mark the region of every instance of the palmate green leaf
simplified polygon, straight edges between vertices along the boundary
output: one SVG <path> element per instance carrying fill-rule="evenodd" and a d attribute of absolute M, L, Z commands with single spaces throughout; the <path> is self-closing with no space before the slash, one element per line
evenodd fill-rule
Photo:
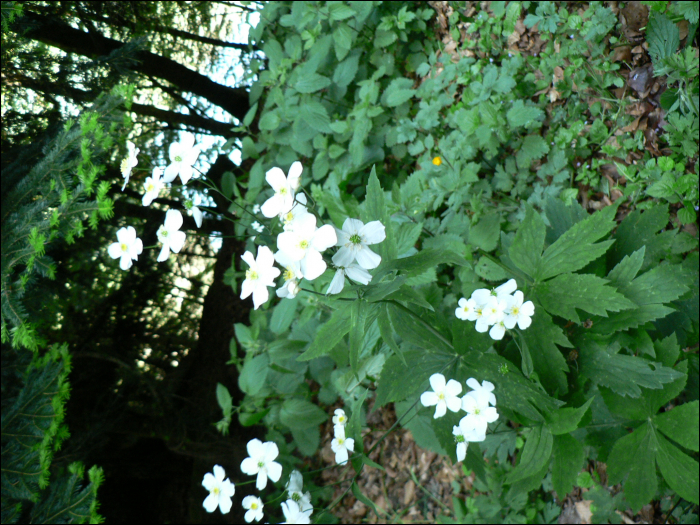
<path fill-rule="evenodd" d="M 607 311 L 617 311 L 636 308 L 637 305 L 608 285 L 608 280 L 589 274 L 563 274 L 536 286 L 537 297 L 544 308 L 550 313 L 578 323 L 581 322 L 575 308 L 580 309 L 591 314 L 607 317 Z"/>
<path fill-rule="evenodd" d="M 542 470 L 543 465 L 548 464 L 552 453 L 553 443 L 553 436 L 547 427 L 543 425 L 538 425 L 533 428 L 528 436 L 523 450 L 520 457 L 520 462 L 515 468 L 506 478 L 506 482 L 511 484 L 531 476 Z"/>
<path fill-rule="evenodd" d="M 651 14 L 647 28 L 647 39 L 649 46 L 649 53 L 655 65 L 661 60 L 671 56 L 675 53 L 680 41 L 679 36 L 679 30 L 676 24 L 671 21 L 665 14 L 654 11 Z"/>
<path fill-rule="evenodd" d="M 596 383 L 609 388 L 619 395 L 637 398 L 641 396 L 642 392 L 641 387 L 653 389 L 662 389 L 664 384 L 669 383 L 683 376 L 681 372 L 675 370 L 647 360 L 643 358 L 618 354 L 619 346 L 616 350 L 613 346 L 604 350 L 592 337 L 582 337 L 579 341 L 580 348 L 578 361 L 581 373 Z"/>
<path fill-rule="evenodd" d="M 436 350 L 448 353 L 453 352 L 454 350 L 450 341 L 434 327 L 434 323 L 413 314 L 405 307 L 396 302 L 388 303 L 387 310 L 394 330 L 403 340 L 421 348 L 428 350 Z"/>
<path fill-rule="evenodd" d="M 531 276 L 535 275 L 540 264 L 542 251 L 544 247 L 545 233 L 545 225 L 539 214 L 532 207 L 527 206 L 526 215 L 511 244 L 509 250 L 509 255 L 510 259 L 516 267 Z"/>
<path fill-rule="evenodd" d="M 462 356 L 462 363 L 453 377 L 464 384 L 467 379 L 473 377 L 480 381 L 487 379 L 495 385 L 495 394 L 497 396 L 499 411 L 502 407 L 531 420 L 545 422 L 542 414 L 554 411 L 565 403 L 546 394 L 532 382 L 524 377 L 520 371 L 515 368 L 511 362 L 496 354 L 478 352 L 474 351 Z"/>
<path fill-rule="evenodd" d="M 409 286 L 403 285 L 397 290 L 386 296 L 386 300 L 392 300 L 410 303 L 426 308 L 427 310 L 434 311 L 433 307 L 424 297 L 420 292 Z"/>
<path fill-rule="evenodd" d="M 559 392 L 561 394 L 567 391 L 568 387 L 565 373 L 568 369 L 566 361 L 558 347 L 572 348 L 573 346 L 564 334 L 561 328 L 556 325 L 548 314 L 540 307 L 536 307 L 531 326 L 526 330 L 522 331 L 522 335 L 531 351 L 534 369 L 539 376 L 540 380 L 547 391 L 551 393 Z"/>
<path fill-rule="evenodd" d="M 644 423 L 632 433 L 623 437 L 617 441 L 608 457 L 607 470 L 609 484 L 616 484 L 624 481 L 623 488 L 626 498 L 635 512 L 648 502 L 655 496 L 657 489 L 657 477 L 655 465 L 655 455 L 653 451 L 656 445 L 653 427 L 648 423 Z"/>
<path fill-rule="evenodd" d="M 679 496 L 697 505 L 699 502 L 699 466 L 697 461 L 682 452 L 659 434 L 656 435 L 658 446 L 656 460 L 660 470 L 665 480 L 668 484 Z M 697 418 L 695 422 L 697 428 Z"/>
<path fill-rule="evenodd" d="M 289 428 L 300 430 L 319 425 L 327 420 L 328 416 L 325 411 L 313 403 L 304 399 L 287 399 L 282 405 L 280 412 L 280 422 Z"/>
<path fill-rule="evenodd" d="M 516 155 L 516 161 L 519 168 L 528 170 L 533 160 L 542 158 L 545 154 L 549 152 L 549 146 L 541 136 L 537 135 L 529 135 L 524 138 L 519 151 Z"/>
<path fill-rule="evenodd" d="M 334 346 L 338 344 L 342 339 L 350 330 L 351 326 L 350 321 L 350 308 L 345 302 L 334 312 L 331 317 L 318 331 L 315 338 L 309 348 L 297 358 L 301 361 L 305 361 L 330 353 Z"/>
<path fill-rule="evenodd" d="M 643 246 L 629 255 L 625 255 L 622 259 L 609 273 L 607 277 L 611 284 L 617 288 L 632 282 L 640 270 L 644 260 L 645 247 Z"/>
<path fill-rule="evenodd" d="M 682 446 L 696 452 L 699 450 L 700 443 L 699 426 L 699 417 L 698 400 L 675 407 L 670 411 L 654 416 L 653 422 L 661 432 Z"/>
<path fill-rule="evenodd" d="M 544 113 L 538 106 L 526 106 L 522 100 L 518 99 L 513 104 L 511 108 L 507 113 L 508 124 L 512 127 L 524 127 L 522 126 L 530 127 L 533 121 L 538 120 L 544 117 Z"/>
<path fill-rule="evenodd" d="M 589 217 L 585 210 L 574 200 L 568 207 L 561 199 L 549 196 L 545 202 L 545 212 L 550 225 L 547 231 L 547 240 L 551 245 L 566 232 L 579 222 Z"/>
<path fill-rule="evenodd" d="M 381 305 L 379 315 L 377 320 L 382 340 L 386 343 L 389 348 L 401 359 L 403 364 L 406 365 L 405 357 L 404 356 L 394 337 L 393 327 L 391 325 L 387 310 L 387 305 Z"/>
<path fill-rule="evenodd" d="M 456 362 L 455 356 L 447 354 L 417 349 L 403 351 L 405 362 L 397 356 L 390 357 L 386 362 L 378 383 L 375 405 L 376 409 L 388 403 L 401 401 L 405 399 L 410 399 L 429 388 L 428 379 L 433 373 L 440 372 L 451 376 L 448 367 L 451 362 Z"/>
<path fill-rule="evenodd" d="M 641 248 L 646 247 L 645 260 L 645 267 L 654 256 L 653 251 L 650 247 L 654 245 L 659 231 L 666 227 L 670 218 L 666 205 L 657 205 L 646 211 L 636 210 L 629 214 L 619 225 L 614 235 L 616 241 L 608 255 L 608 261 L 610 265 L 619 263 L 625 255 L 631 255 Z"/>
<path fill-rule="evenodd" d="M 554 435 L 552 455 L 552 485 L 560 500 L 563 500 L 567 494 L 571 491 L 582 468 L 585 457 L 583 445 L 576 439 L 568 434 Z"/>
<path fill-rule="evenodd" d="M 576 271 L 582 268 L 605 253 L 614 241 L 606 241 L 594 244 L 598 240 L 609 233 L 616 224 L 614 220 L 617 206 L 608 206 L 601 211 L 595 213 L 584 220 L 575 224 L 546 249 L 536 272 L 534 278 L 541 281 L 563 273 Z"/>

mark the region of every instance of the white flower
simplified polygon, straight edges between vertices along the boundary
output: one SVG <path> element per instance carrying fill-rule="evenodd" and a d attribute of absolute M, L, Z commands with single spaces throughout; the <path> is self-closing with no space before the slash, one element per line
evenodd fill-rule
<path fill-rule="evenodd" d="M 504 319 L 505 315 L 505 310 L 507 306 L 507 302 L 505 300 L 501 300 L 496 297 L 491 297 L 483 307 L 481 318 L 477 319 L 476 330 L 480 332 L 485 332 L 488 326 L 498 323 Z"/>
<path fill-rule="evenodd" d="M 461 462 L 465 459 L 469 441 L 470 442 L 482 441 L 486 438 L 484 435 L 482 440 L 475 430 L 467 430 L 459 425 L 457 426 L 453 426 L 453 434 L 455 437 L 455 441 L 457 448 L 456 450 L 457 460 Z"/>
<path fill-rule="evenodd" d="M 462 409 L 466 411 L 467 415 L 460 422 L 460 427 L 462 427 L 465 433 L 475 431 L 480 439 L 474 439 L 474 441 L 484 441 L 488 424 L 495 421 L 500 417 L 495 407 L 496 401 L 495 395 L 492 392 L 495 385 L 485 380 L 481 386 L 476 379 L 470 378 L 467 382 L 468 386 L 474 389 L 466 394 L 462 399 Z"/>
<path fill-rule="evenodd" d="M 302 290 L 297 280 L 291 280 L 284 283 L 282 287 L 276 290 L 276 295 L 281 298 L 287 298 L 291 299 L 295 298 L 297 294 Z"/>
<path fill-rule="evenodd" d="M 489 332 L 490 337 L 495 340 L 502 340 L 505 334 L 506 328 L 503 320 L 500 320 L 494 324 L 491 328 Z"/>
<path fill-rule="evenodd" d="M 281 505 L 285 518 L 285 524 L 310 524 L 310 516 L 302 511 L 298 503 L 291 499 L 281 504 Z"/>
<path fill-rule="evenodd" d="M 516 323 L 517 323 L 520 329 L 525 329 L 529 327 L 531 323 L 531 316 L 534 315 L 534 304 L 530 301 L 523 303 L 524 297 L 522 291 L 516 291 L 508 303 L 505 313 L 504 323 L 506 328 L 513 329 Z"/>
<path fill-rule="evenodd" d="M 203 219 L 203 215 L 202 211 L 198 207 L 201 203 L 201 197 L 195 194 L 194 201 L 190 200 L 189 199 L 185 201 L 184 205 L 190 215 L 192 215 L 198 228 L 201 227 Z"/>
<path fill-rule="evenodd" d="M 201 145 L 194 145 L 195 140 L 194 135 L 185 132 L 180 142 L 175 142 L 170 145 L 169 150 L 169 156 L 171 163 L 165 170 L 164 175 L 164 182 L 171 182 L 179 175 L 183 184 L 186 184 L 192 176 L 194 171 L 192 167 L 200 153 Z"/>
<path fill-rule="evenodd" d="M 349 456 L 347 451 L 354 452 L 354 439 L 345 437 L 344 426 L 336 426 L 334 429 L 335 436 L 331 443 L 332 450 L 335 454 L 335 459 L 338 464 L 343 464 L 347 462 Z"/>
<path fill-rule="evenodd" d="M 485 289 L 481 289 L 475 290 L 470 297 L 475 300 L 477 304 L 483 305 L 488 303 L 491 298 L 494 297 L 501 301 L 507 301 L 510 296 L 517 288 L 517 284 L 514 278 L 496 288 L 491 290 Z"/>
<path fill-rule="evenodd" d="M 298 281 L 303 278 L 300 261 L 293 260 L 288 255 L 281 251 L 275 252 L 275 259 L 284 269 L 282 275 L 285 282 L 282 287 L 276 290 L 277 297 L 293 299 L 300 290 L 300 287 Z"/>
<path fill-rule="evenodd" d="M 334 415 L 332 419 L 334 426 L 345 426 L 347 423 L 347 418 L 346 414 L 344 410 L 340 408 L 334 410 Z"/>
<path fill-rule="evenodd" d="M 341 292 L 344 287 L 345 279 L 345 274 L 352 280 L 361 284 L 366 285 L 371 281 L 372 277 L 367 271 L 355 263 L 353 263 L 347 267 L 338 267 L 334 276 L 325 294 L 337 294 Z M 333 258 L 337 257 L 337 252 Z"/>
<path fill-rule="evenodd" d="M 175 253 L 179 253 L 183 246 L 186 240 L 186 234 L 178 230 L 183 225 L 183 219 L 181 213 L 177 210 L 167 210 L 166 217 L 164 223 L 157 231 L 158 240 L 163 244 L 161 251 L 157 259 L 158 262 L 165 261 L 168 257 L 171 250 Z"/>
<path fill-rule="evenodd" d="M 138 163 L 137 156 L 141 150 L 135 147 L 134 143 L 130 141 L 126 141 L 128 153 L 126 158 L 122 160 L 120 167 L 122 175 L 125 179 L 123 186 L 121 191 L 124 191 L 126 185 L 127 185 L 133 167 L 135 167 Z"/>
<path fill-rule="evenodd" d="M 263 231 L 264 230 L 264 226 L 259 223 L 260 222 L 254 221 L 251 225 L 251 226 L 255 231 L 259 233 Z"/>
<path fill-rule="evenodd" d="M 253 204 L 252 213 L 254 214 L 258 214 L 260 211 L 261 207 L 259 204 L 255 204 L 254 206 Z"/>
<path fill-rule="evenodd" d="M 264 505 L 261 499 L 255 496 L 249 495 L 242 500 L 242 504 L 243 508 L 247 510 L 244 517 L 245 520 L 248 524 L 254 520 L 259 522 L 263 517 L 263 511 Z"/>
<path fill-rule="evenodd" d="M 215 511 L 218 506 L 223 514 L 227 514 L 230 510 L 232 506 L 232 498 L 235 493 L 235 486 L 229 479 L 225 479 L 225 471 L 220 465 L 215 465 L 213 469 L 214 474 L 206 473 L 201 485 L 211 493 L 204 499 L 203 506 L 207 512 L 211 513 Z"/>
<path fill-rule="evenodd" d="M 247 450 L 250 457 L 244 459 L 241 465 L 242 472 L 248 475 L 257 475 L 256 486 L 257 490 L 262 490 L 266 487 L 268 478 L 274 482 L 279 481 L 282 473 L 282 466 L 273 460 L 279 455 L 279 450 L 277 446 L 274 442 L 267 442 L 263 443 L 257 439 L 253 439 L 247 443 Z"/>
<path fill-rule="evenodd" d="M 336 230 L 337 236 L 337 241 L 336 245 L 341 247 L 333 258 L 336 265 L 344 267 L 348 267 L 355 259 L 361 267 L 367 270 L 375 268 L 381 263 L 381 257 L 370 249 L 368 245 L 376 244 L 383 241 L 386 237 L 385 228 L 380 221 L 372 221 L 366 225 L 360 220 L 348 218 L 344 222 L 342 230 Z"/>
<path fill-rule="evenodd" d="M 279 215 L 279 217 L 282 222 L 285 231 L 290 231 L 294 230 L 296 221 L 301 217 L 309 213 L 306 207 L 307 201 L 306 195 L 302 193 L 296 194 L 296 200 L 292 208 L 288 211 Z"/>
<path fill-rule="evenodd" d="M 311 497 L 310 492 L 302 493 L 303 485 L 303 479 L 302 474 L 295 469 L 291 474 L 286 487 L 289 499 L 297 502 L 302 512 L 306 513 L 310 516 L 313 512 L 313 507 L 311 504 Z"/>
<path fill-rule="evenodd" d="M 316 228 L 316 217 L 311 214 L 307 214 L 295 221 L 294 231 L 286 231 L 279 234 L 277 241 L 278 248 L 293 260 L 300 261 L 300 268 L 304 278 L 311 281 L 318 277 L 325 271 L 327 266 L 320 253 L 335 244 L 337 240 L 335 229 L 330 225 L 325 225 L 320 228 Z"/>
<path fill-rule="evenodd" d="M 462 320 L 466 320 L 472 315 L 475 310 L 477 306 L 475 300 L 470 298 L 468 301 L 466 298 L 461 298 L 458 303 L 458 308 L 454 311 L 457 318 Z"/>
<path fill-rule="evenodd" d="M 107 250 L 111 258 L 115 259 L 120 258 L 120 268 L 125 271 L 133 265 L 132 260 L 137 260 L 143 249 L 143 245 L 141 239 L 137 238 L 135 229 L 131 226 L 118 229 L 117 234 L 118 242 L 112 243 Z"/>
<path fill-rule="evenodd" d="M 434 392 L 424 392 L 421 396 L 420 400 L 423 405 L 427 407 L 436 405 L 436 410 L 433 418 L 438 418 L 445 415 L 447 408 L 454 412 L 458 412 L 462 404 L 461 400 L 457 396 L 462 392 L 462 387 L 460 383 L 452 379 L 446 384 L 445 377 L 441 374 L 437 373 L 430 376 L 429 381 Z"/>
<path fill-rule="evenodd" d="M 303 169 L 301 163 L 297 161 L 291 165 L 289 172 L 289 177 L 285 176 L 283 171 L 279 168 L 275 167 L 267 171 L 266 176 L 266 180 L 276 193 L 261 206 L 262 213 L 266 218 L 271 218 L 286 213 L 291 210 L 294 203 L 294 191 L 298 188 L 299 178 Z"/>
<path fill-rule="evenodd" d="M 161 173 L 162 169 L 157 167 L 153 169 L 151 177 L 147 177 L 144 184 L 145 194 L 143 195 L 142 202 L 143 206 L 149 206 L 154 199 L 157 198 L 163 185 L 161 178 Z"/>
<path fill-rule="evenodd" d="M 274 279 L 280 275 L 280 269 L 273 267 L 275 259 L 269 248 L 265 246 L 258 246 L 257 255 L 255 259 L 250 251 L 246 251 L 241 257 L 250 267 L 246 272 L 246 278 L 242 284 L 241 291 L 241 299 L 245 299 L 253 294 L 254 310 L 267 301 L 269 297 L 268 286 L 274 286 Z"/>

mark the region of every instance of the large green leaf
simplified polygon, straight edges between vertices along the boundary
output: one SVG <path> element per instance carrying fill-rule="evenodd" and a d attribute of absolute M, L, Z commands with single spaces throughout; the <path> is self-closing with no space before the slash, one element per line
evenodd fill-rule
<path fill-rule="evenodd" d="M 684 447 L 697 452 L 699 449 L 700 440 L 699 431 L 699 417 L 698 400 L 675 407 L 670 411 L 654 416 L 653 421 L 657 428 L 667 436 Z"/>
<path fill-rule="evenodd" d="M 544 245 L 545 235 L 545 225 L 539 214 L 532 208 L 528 206 L 525 217 L 512 242 L 509 249 L 509 257 L 516 267 L 531 276 L 536 274 L 541 260 L 541 256 Z"/>
<path fill-rule="evenodd" d="M 326 412 L 313 403 L 304 399 L 287 399 L 282 405 L 280 412 L 280 422 L 291 429 L 295 429 L 299 430 L 317 426 L 328 419 Z"/>
<path fill-rule="evenodd" d="M 365 205 L 365 212 L 363 216 L 365 223 L 378 220 L 385 226 L 386 239 L 373 247 L 382 258 L 383 262 L 387 263 L 396 258 L 396 242 L 385 199 L 384 192 L 377 177 L 375 168 L 373 165 L 367 186 L 367 191 Z"/>
<path fill-rule="evenodd" d="M 345 334 L 349 332 L 351 327 L 350 320 L 350 309 L 346 303 L 343 303 L 332 315 L 330 319 L 321 326 L 309 348 L 305 352 L 299 356 L 298 360 L 308 360 L 330 353 L 334 346 L 341 341 Z"/>
<path fill-rule="evenodd" d="M 300 117 L 313 129 L 322 133 L 331 133 L 330 125 L 330 118 L 326 109 L 320 102 L 310 99 L 305 101 L 301 106 L 299 112 Z"/>
<path fill-rule="evenodd" d="M 582 268 L 605 253 L 614 241 L 606 241 L 594 244 L 598 240 L 610 232 L 616 224 L 614 220 L 617 206 L 609 206 L 603 210 L 595 213 L 584 220 L 575 224 L 546 249 L 542 257 L 540 265 L 534 277 L 538 280 L 544 280 L 563 273 L 575 271 Z"/>
<path fill-rule="evenodd" d="M 656 457 L 657 463 L 662 474 L 665 480 L 668 484 L 679 496 L 697 505 L 699 502 L 699 467 L 697 461 L 682 452 L 676 447 L 666 440 L 663 436 L 656 434 L 658 445 Z M 697 429 L 697 417 L 694 423 Z"/>
<path fill-rule="evenodd" d="M 367 314 L 367 302 L 359 299 L 351 303 L 350 312 L 350 320 L 349 357 L 352 373 L 357 373 L 359 366 L 359 361 L 360 353 L 365 335 L 365 322 Z"/>
<path fill-rule="evenodd" d="M 609 286 L 607 280 L 590 274 L 568 274 L 558 275 L 558 276 L 536 287 L 537 297 L 544 308 L 550 313 L 578 323 L 581 322 L 575 308 L 580 309 L 591 314 L 607 317 L 607 311 L 617 311 L 636 308 L 636 304 Z"/>
<path fill-rule="evenodd" d="M 655 465 L 655 455 L 653 451 L 655 438 L 653 429 L 650 423 L 644 423 L 632 433 L 619 439 L 615 444 L 608 458 L 608 480 L 611 485 L 624 481 L 623 487 L 626 498 L 635 512 L 653 498 L 657 490 L 657 477 Z"/>
<path fill-rule="evenodd" d="M 555 324 L 552 319 L 543 309 L 538 307 L 533 315 L 531 326 L 526 330 L 522 331 L 522 336 L 528 344 L 534 367 L 544 387 L 551 393 L 555 392 L 564 393 L 568 390 L 567 382 L 565 373 L 568 369 L 566 361 L 558 346 L 569 348 L 574 347 L 564 334 L 561 328 Z"/>
<path fill-rule="evenodd" d="M 639 357 L 623 355 L 615 352 L 620 348 L 602 348 L 596 341 L 589 337 L 585 337 L 580 339 L 579 363 L 581 373 L 596 383 L 609 388 L 619 395 L 637 398 L 641 396 L 642 392 L 641 387 L 653 389 L 661 389 L 665 383 L 669 383 L 683 376 L 681 372 L 672 369 Z"/>
<path fill-rule="evenodd" d="M 571 491 L 582 468 L 585 457 L 583 445 L 576 439 L 568 434 L 563 434 L 554 436 L 552 455 L 552 484 L 560 500 L 563 500 L 567 494 Z"/>
<path fill-rule="evenodd" d="M 594 398 L 592 397 L 579 408 L 561 408 L 547 416 L 547 422 L 551 432 L 555 436 L 564 434 L 568 434 L 574 431 L 592 403 Z"/>
<path fill-rule="evenodd" d="M 384 268 L 387 270 L 399 270 L 404 272 L 409 276 L 417 276 L 429 269 L 433 268 L 439 264 L 448 264 L 460 266 L 468 266 L 467 261 L 461 256 L 449 250 L 440 251 L 434 250 L 423 250 L 412 256 L 393 261 Z"/>
<path fill-rule="evenodd" d="M 409 310 L 398 303 L 389 303 L 387 308 L 393 327 L 396 332 L 403 340 L 421 348 L 428 350 L 438 350 L 448 353 L 454 351 L 450 341 L 434 327 L 434 323 L 428 322 L 423 318 L 414 314 Z"/>
<path fill-rule="evenodd" d="M 264 353 L 253 358 L 244 365 L 238 378 L 238 383 L 240 390 L 249 395 L 254 395 L 258 393 L 264 385 L 269 371 L 269 357 Z"/>
<path fill-rule="evenodd" d="M 542 469 L 543 465 L 548 464 L 552 453 L 553 443 L 553 437 L 547 426 L 539 425 L 533 428 L 528 436 L 523 450 L 520 457 L 520 462 L 510 474 L 506 477 L 506 482 L 511 484 L 526 478 L 532 476 Z"/>

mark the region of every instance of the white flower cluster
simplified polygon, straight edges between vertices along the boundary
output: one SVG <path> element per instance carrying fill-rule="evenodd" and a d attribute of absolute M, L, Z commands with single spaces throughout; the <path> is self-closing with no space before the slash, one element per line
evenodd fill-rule
<path fill-rule="evenodd" d="M 257 439 L 252 439 L 247 446 L 247 450 L 250 456 L 241 462 L 241 469 L 243 473 L 257 476 L 256 487 L 260 491 L 266 487 L 268 478 L 274 482 L 278 482 L 282 474 L 282 468 L 280 464 L 274 461 L 279 454 L 279 450 L 275 442 L 267 442 L 263 443 Z M 288 498 L 281 506 L 287 523 L 309 524 L 313 509 L 310 492 L 303 492 L 303 478 L 300 472 L 295 470 L 291 474 L 286 487 Z M 232 498 L 235 493 L 235 486 L 229 479 L 225 479 L 225 471 L 221 466 L 215 465 L 212 473 L 206 473 L 201 485 L 210 492 L 202 504 L 207 512 L 214 512 L 218 506 L 223 514 L 229 513 L 232 506 Z M 259 521 L 263 518 L 264 503 L 259 497 L 248 495 L 242 501 L 242 506 L 246 511 L 244 518 L 246 522 Z"/>
<path fill-rule="evenodd" d="M 151 176 L 146 178 L 142 200 L 143 206 L 149 206 L 160 194 L 165 183 L 171 182 L 179 175 L 184 185 L 192 177 L 194 164 L 201 150 L 201 145 L 194 145 L 194 136 L 190 134 L 184 134 L 182 140 L 171 144 L 169 150 L 170 163 L 166 168 L 158 167 L 154 168 Z M 184 222 L 179 210 L 168 210 L 163 225 L 158 229 L 157 236 L 162 245 L 157 261 L 166 261 L 171 251 L 178 254 L 184 245 L 186 238 L 185 232 L 178 231 Z M 111 244 L 108 249 L 109 256 L 114 259 L 120 258 L 120 269 L 128 270 L 142 252 L 143 246 L 142 241 L 136 235 L 135 228 L 128 226 L 117 231 L 118 242 Z M 123 192 L 128 182 L 133 168 L 138 165 L 137 155 L 141 152 L 131 141 L 127 141 L 127 157 L 122 160 L 120 167 L 124 179 Z M 202 223 L 202 213 L 198 207 L 199 197 L 195 204 L 190 201 L 185 201 L 185 207 L 194 218 L 198 228 Z"/>
<path fill-rule="evenodd" d="M 490 336 L 495 340 L 501 340 L 504 336 L 506 329 L 512 329 L 517 324 L 521 330 L 529 327 L 531 323 L 531 318 L 534 313 L 534 304 L 530 301 L 524 302 L 524 296 L 522 292 L 517 290 L 517 284 L 515 279 L 511 279 L 502 285 L 492 290 L 480 289 L 474 291 L 469 300 L 461 298 L 458 303 L 458 307 L 455 312 L 456 317 L 462 320 L 476 321 L 475 329 L 482 333 L 488 331 Z"/>
<path fill-rule="evenodd" d="M 336 246 L 341 248 L 331 257 L 337 271 L 326 293 L 336 294 L 343 290 L 346 275 L 354 281 L 365 285 L 369 283 L 372 277 L 366 270 L 377 268 L 382 258 L 367 246 L 381 242 L 385 239 L 385 228 L 378 220 L 365 224 L 359 220 L 347 218 L 341 230 L 328 224 L 317 227 L 317 218 L 307 208 L 307 199 L 305 193 L 296 193 L 300 186 L 301 173 L 304 169 L 299 161 L 292 163 L 287 177 L 279 167 L 272 168 L 266 174 L 266 180 L 275 192 L 259 209 L 266 218 L 279 217 L 284 229 L 277 237 L 277 252 L 273 253 L 268 247 L 259 245 L 257 259 L 248 251 L 241 257 L 250 266 L 242 286 L 241 300 L 252 295 L 255 310 L 269 299 L 267 287 L 274 286 L 274 279 L 282 273 L 283 283 L 276 291 L 278 297 L 293 299 L 300 290 L 301 278 L 312 282 L 326 271 L 327 263 L 321 254 L 329 248 Z M 257 221 L 252 225 L 258 233 L 264 228 Z M 272 266 L 275 262 L 282 267 L 282 271 Z"/>
<path fill-rule="evenodd" d="M 420 400 L 425 407 L 436 406 L 434 418 L 444 417 L 448 408 L 455 413 L 461 409 L 467 413 L 453 429 L 453 433 L 457 447 L 457 455 L 458 461 L 463 461 L 466 455 L 468 443 L 484 441 L 488 424 L 497 420 L 499 415 L 496 409 L 496 399 L 493 393 L 494 385 L 485 379 L 481 385 L 475 378 L 470 378 L 465 382 L 472 390 L 468 392 L 462 397 L 458 397 L 462 390 L 462 385 L 453 379 L 446 382 L 444 375 L 437 373 L 428 378 L 433 391 L 427 391 L 422 394 Z"/>
<path fill-rule="evenodd" d="M 354 438 L 347 438 L 345 434 L 345 427 L 347 423 L 347 418 L 343 409 L 336 409 L 332 420 L 334 424 L 334 438 L 331 443 L 331 448 L 335 455 L 336 462 L 341 465 L 346 463 L 349 457 L 348 452 L 354 452 Z"/>

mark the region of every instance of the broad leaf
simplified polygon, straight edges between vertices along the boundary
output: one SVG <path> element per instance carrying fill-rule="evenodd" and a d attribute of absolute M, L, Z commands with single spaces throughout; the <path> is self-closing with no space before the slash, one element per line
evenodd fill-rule
<path fill-rule="evenodd" d="M 682 452 L 666 440 L 663 436 L 656 434 L 658 444 L 658 448 L 656 456 L 657 463 L 662 474 L 665 480 L 672 489 L 681 497 L 697 505 L 699 501 L 698 495 L 700 491 L 698 478 L 699 466 L 697 461 Z M 697 427 L 697 418 L 695 422 Z"/>
<path fill-rule="evenodd" d="M 697 452 L 699 449 L 699 421 L 698 400 L 674 407 L 671 411 L 656 415 L 653 419 L 653 421 L 657 428 L 667 436 L 684 447 Z"/>
<path fill-rule="evenodd" d="M 280 422 L 291 429 L 297 429 L 299 430 L 317 426 L 327 420 L 328 416 L 325 411 L 320 408 L 315 404 L 303 399 L 287 399 L 282 405 L 280 412 Z"/>
<path fill-rule="evenodd" d="M 593 400 L 592 396 L 585 404 L 577 408 L 561 408 L 556 411 L 551 413 L 547 418 L 549 428 L 553 435 L 569 434 L 578 428 L 579 423 L 590 406 Z"/>
<path fill-rule="evenodd" d="M 655 465 L 654 442 L 655 438 L 653 429 L 650 424 L 644 423 L 632 433 L 619 439 L 615 444 L 608 458 L 608 479 L 610 486 L 624 481 L 623 487 L 626 498 L 635 512 L 652 499 L 657 492 L 657 477 Z"/>
<path fill-rule="evenodd" d="M 543 221 L 539 214 L 532 208 L 528 206 L 525 218 L 517 232 L 509 249 L 509 257 L 516 267 L 531 276 L 535 275 L 539 266 L 545 238 L 545 226 Z"/>
<path fill-rule="evenodd" d="M 543 465 L 548 464 L 551 456 L 553 444 L 553 437 L 548 428 L 542 425 L 538 425 L 532 429 L 528 436 L 524 447 L 520 457 L 520 462 L 510 474 L 506 477 L 506 482 L 511 484 L 526 478 L 535 474 L 542 469 Z"/>
<path fill-rule="evenodd" d="M 318 331 L 313 341 L 310 346 L 304 353 L 299 356 L 298 360 L 302 361 L 312 359 L 329 353 L 342 339 L 350 330 L 350 308 L 345 303 L 333 313 L 331 317 Z"/>
<path fill-rule="evenodd" d="M 583 445 L 575 438 L 567 434 L 554 436 L 552 455 L 552 484 L 560 500 L 563 500 L 567 494 L 571 491 L 582 468 L 585 457 Z"/>
<path fill-rule="evenodd" d="M 558 346 L 569 348 L 574 347 L 566 337 L 560 327 L 554 324 L 551 317 L 541 308 L 537 308 L 532 319 L 532 325 L 526 330 L 522 331 L 522 335 L 527 343 L 532 358 L 534 369 L 537 373 L 544 387 L 551 393 L 555 392 L 564 393 L 568 390 L 567 382 L 565 373 L 568 369 L 567 363 Z"/>

